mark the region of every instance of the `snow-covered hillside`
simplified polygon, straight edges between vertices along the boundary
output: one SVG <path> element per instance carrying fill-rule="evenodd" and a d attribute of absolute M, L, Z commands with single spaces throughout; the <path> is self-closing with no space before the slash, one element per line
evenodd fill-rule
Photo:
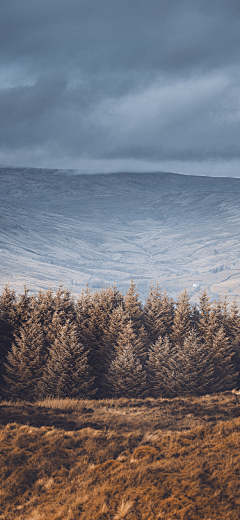
<path fill-rule="evenodd" d="M 194 299 L 202 288 L 207 287 L 213 297 L 227 292 L 230 298 L 236 297 L 240 303 L 240 179 L 199 177 L 165 173 L 147 174 L 126 173 L 105 175 L 78 175 L 74 173 L 54 170 L 0 168 L 0 258 L 1 288 L 7 283 L 21 293 L 25 282 L 31 290 L 58 286 L 60 281 L 74 293 L 78 294 L 87 282 L 94 289 L 116 282 L 118 289 L 127 290 L 131 276 L 135 281 L 143 299 L 151 281 L 157 282 L 175 297 L 185 286 Z"/>

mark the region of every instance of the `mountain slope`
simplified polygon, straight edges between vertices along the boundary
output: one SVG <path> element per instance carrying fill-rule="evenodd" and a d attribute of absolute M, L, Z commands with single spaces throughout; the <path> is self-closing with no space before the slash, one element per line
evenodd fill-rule
<path fill-rule="evenodd" d="M 232 299 L 234 295 L 240 302 L 240 247 L 239 236 L 240 214 L 240 179 L 198 177 L 167 173 L 145 174 L 123 173 L 119 174 L 77 175 L 73 172 L 53 170 L 0 168 L 0 256 L 1 288 L 8 282 L 21 293 L 24 282 L 34 291 L 40 287 L 57 286 L 60 281 L 75 293 L 79 293 L 84 284 L 88 283 L 93 289 L 116 282 L 119 289 L 125 291 L 132 276 L 136 282 L 143 298 L 146 294 L 150 281 L 157 282 L 175 297 L 186 286 L 194 300 L 200 289 L 207 286 L 213 298 L 226 291 Z"/>

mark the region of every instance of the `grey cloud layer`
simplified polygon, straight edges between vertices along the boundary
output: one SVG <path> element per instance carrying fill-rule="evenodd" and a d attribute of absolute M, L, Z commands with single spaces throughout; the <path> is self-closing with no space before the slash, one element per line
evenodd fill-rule
<path fill-rule="evenodd" d="M 70 168 L 72 159 L 87 157 L 91 159 L 123 159 L 199 161 L 217 158 L 229 160 L 239 158 L 240 106 L 239 86 L 240 28 L 240 1 L 162 0 L 57 0 L 20 0 L 10 0 L 1 4 L 0 31 L 0 62 L 3 82 L 0 92 L 0 151 L 13 157 L 17 150 L 30 150 L 34 161 L 33 149 L 38 148 L 52 162 L 55 156 L 68 158 Z M 38 166 L 38 155 L 33 165 Z"/>

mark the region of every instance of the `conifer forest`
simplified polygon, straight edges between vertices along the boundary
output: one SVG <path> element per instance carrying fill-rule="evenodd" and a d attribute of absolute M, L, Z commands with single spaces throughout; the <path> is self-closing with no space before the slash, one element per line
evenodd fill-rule
<path fill-rule="evenodd" d="M 30 295 L 26 287 L 21 295 L 17 297 L 14 291 L 6 286 L 0 297 L 1 396 L 6 398 L 27 400 L 31 402 L 48 397 L 55 398 L 87 398 L 91 399 L 164 397 L 169 398 L 186 395 L 198 396 L 231 390 L 239 385 L 240 377 L 240 316 L 236 303 L 229 305 L 226 299 L 211 302 L 206 292 L 202 292 L 198 302 L 193 305 L 186 291 L 182 292 L 175 303 L 159 286 L 150 286 L 148 297 L 144 304 L 140 301 L 135 284 L 132 280 L 128 290 L 123 296 L 114 285 L 93 293 L 88 286 L 75 301 L 69 291 L 61 286 L 55 293 L 50 289 Z"/>

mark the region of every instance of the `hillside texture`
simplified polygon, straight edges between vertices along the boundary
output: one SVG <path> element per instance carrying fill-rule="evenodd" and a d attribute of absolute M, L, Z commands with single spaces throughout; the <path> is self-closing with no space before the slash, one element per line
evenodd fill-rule
<path fill-rule="evenodd" d="M 33 289 L 57 287 L 60 280 L 77 295 L 87 282 L 94 289 L 116 282 L 120 290 L 125 291 L 132 276 L 135 280 L 142 297 L 146 296 L 150 281 L 159 282 L 173 298 L 186 287 L 193 301 L 202 288 L 207 288 L 210 295 L 215 298 L 226 293 L 240 301 L 240 246 L 239 237 L 240 215 L 240 178 L 213 178 L 189 176 L 168 173 L 142 174 L 127 173 L 103 175 L 76 175 L 72 172 L 53 170 L 21 169 L 0 168 L 1 203 L 0 236 L 1 288 L 8 281 L 21 293 L 24 282 Z"/>

